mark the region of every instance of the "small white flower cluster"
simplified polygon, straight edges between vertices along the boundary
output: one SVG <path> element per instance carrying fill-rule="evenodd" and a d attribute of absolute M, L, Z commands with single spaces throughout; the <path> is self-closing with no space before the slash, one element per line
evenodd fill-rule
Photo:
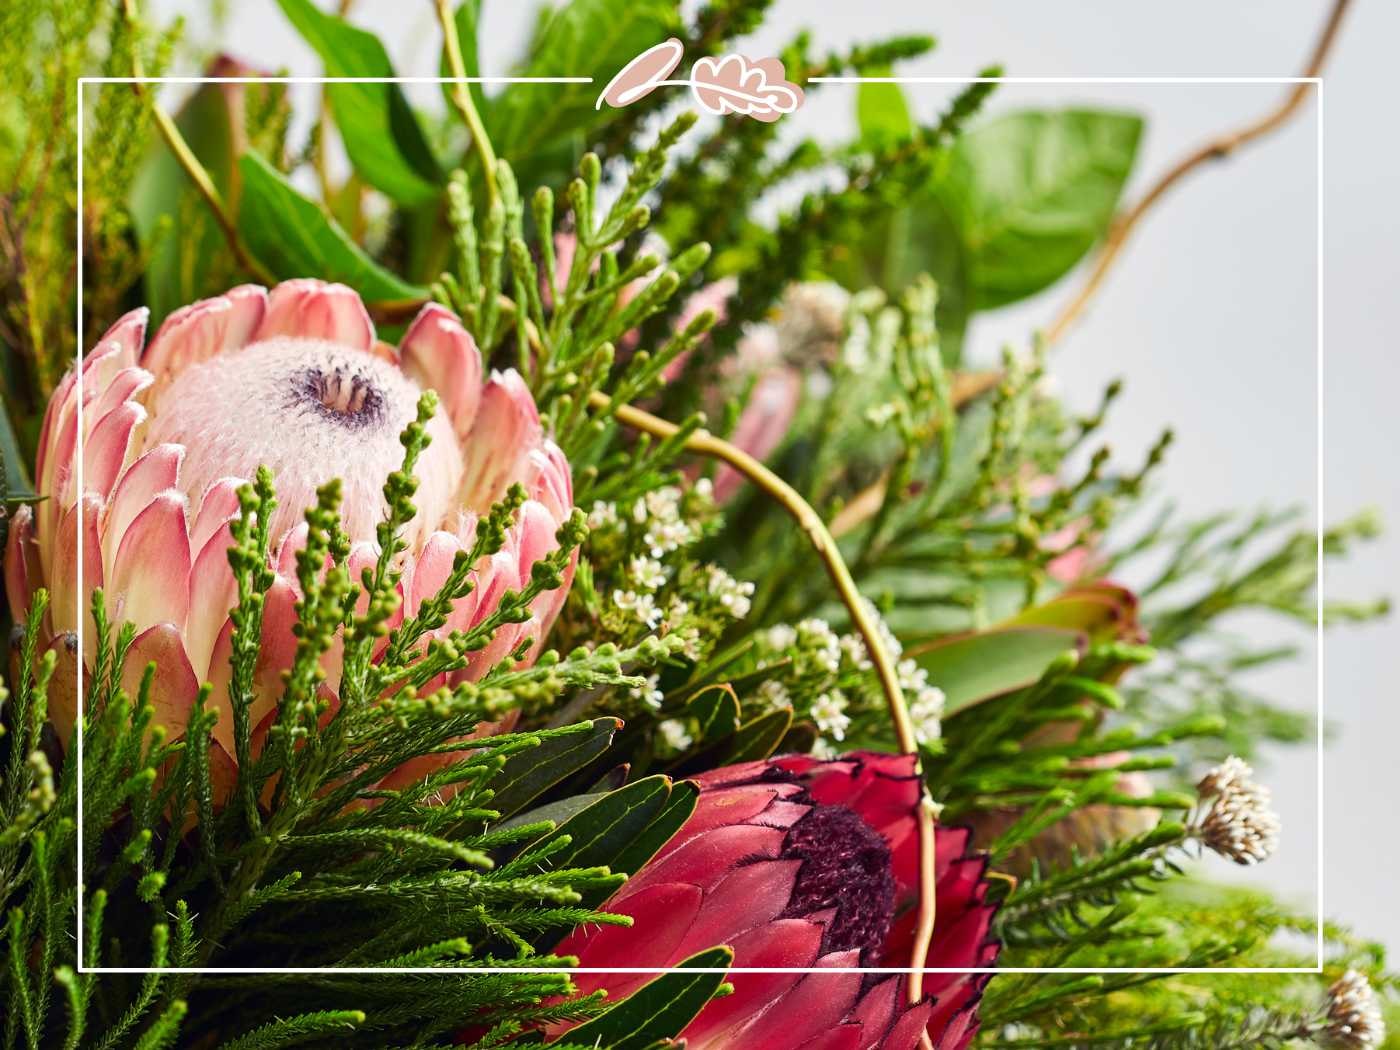
<path fill-rule="evenodd" d="M 647 591 L 654 591 L 664 586 L 667 580 L 667 574 L 662 563 L 654 558 L 643 556 L 636 556 L 631 559 L 628 565 L 628 574 L 638 588 Z"/>
<path fill-rule="evenodd" d="M 655 629 L 661 621 L 663 614 L 654 595 L 645 591 L 639 592 L 632 590 L 615 589 L 613 593 L 613 602 L 620 609 L 631 612 L 649 628 Z"/>
<path fill-rule="evenodd" d="M 693 738 L 682 721 L 678 719 L 667 719 L 658 723 L 658 728 L 666 745 L 675 751 L 682 752 L 688 749 L 694 742 Z"/>
<path fill-rule="evenodd" d="M 1367 978 L 1360 972 L 1349 969 L 1329 987 L 1326 1022 L 1322 1032 L 1325 1044 L 1335 1050 L 1372 1050 L 1382 1045 L 1385 1039 L 1386 1028 L 1377 998 Z"/>
<path fill-rule="evenodd" d="M 604 501 L 595 501 L 586 518 L 586 523 L 591 531 L 598 531 L 609 528 L 617 524 L 619 520 L 615 503 Z"/>
<path fill-rule="evenodd" d="M 842 651 L 839 638 L 826 621 L 819 618 L 809 618 L 797 623 L 795 630 L 799 660 L 794 662 L 800 671 L 817 670 L 833 674 L 839 671 Z M 805 668 L 803 662 L 809 664 Z"/>
<path fill-rule="evenodd" d="M 655 559 L 693 541 L 696 537 L 692 529 L 681 517 L 681 505 L 682 492 L 677 486 L 664 486 L 646 493 L 635 501 L 632 510 L 632 519 L 637 525 L 645 526 L 644 542 Z"/>
<path fill-rule="evenodd" d="M 1254 781 L 1252 768 L 1237 756 L 1230 756 L 1225 762 L 1209 771 L 1196 787 L 1202 804 L 1210 803 L 1192 829 L 1197 838 L 1214 852 L 1241 865 L 1251 865 L 1268 859 L 1277 849 L 1281 827 L 1279 816 L 1273 811 L 1270 790 Z"/>
<path fill-rule="evenodd" d="M 778 680 L 772 678 L 763 680 L 755 693 L 767 710 L 776 710 L 791 706 L 791 696 L 786 686 Z"/>
<path fill-rule="evenodd" d="M 833 689 L 820 695 L 811 703 L 810 712 L 814 722 L 819 731 L 839 742 L 843 740 L 851 721 L 850 716 L 846 713 L 847 699 L 839 689 Z"/>
<path fill-rule="evenodd" d="M 664 700 L 664 694 L 659 688 L 659 672 L 646 676 L 645 685 L 630 689 L 629 694 L 632 699 L 640 701 L 654 710 L 660 710 Z"/>
<path fill-rule="evenodd" d="M 941 721 L 946 699 L 944 692 L 939 688 L 929 684 L 927 672 L 911 659 L 903 659 L 897 666 L 899 684 L 905 694 L 911 720 L 914 725 L 915 735 L 919 742 L 925 743 L 941 738 Z"/>
<path fill-rule="evenodd" d="M 729 615 L 736 619 L 741 619 L 749 613 L 751 606 L 751 600 L 755 587 L 752 582 L 737 580 L 719 566 L 709 565 L 707 569 L 709 590 Z"/>

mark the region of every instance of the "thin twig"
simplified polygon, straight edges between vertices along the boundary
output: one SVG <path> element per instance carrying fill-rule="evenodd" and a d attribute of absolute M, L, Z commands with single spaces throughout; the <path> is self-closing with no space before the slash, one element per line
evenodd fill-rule
<path fill-rule="evenodd" d="M 494 202 L 498 197 L 495 168 L 496 160 L 492 146 L 471 97 L 459 38 L 449 0 L 436 0 L 436 7 L 444 38 L 444 46 L 451 75 L 455 80 L 451 94 L 452 102 L 468 127 L 481 160 L 489 199 Z"/>
<path fill-rule="evenodd" d="M 1237 130 L 1214 138 L 1183 158 L 1161 176 L 1135 205 L 1114 219 L 1090 274 L 1083 286 L 1045 330 L 1043 336 L 1047 345 L 1058 341 L 1078 318 L 1098 290 L 1137 224 L 1179 181 L 1206 162 L 1225 158 L 1241 147 L 1274 132 L 1300 110 L 1314 84 L 1305 80 L 1295 84 L 1279 104 L 1264 116 Z M 1336 0 L 1301 76 L 1307 78 L 1319 77 L 1335 40 L 1340 24 L 1352 0 Z"/>
<path fill-rule="evenodd" d="M 723 461 L 753 482 L 792 516 L 815 549 L 864 642 L 887 701 L 900 751 L 913 754 L 918 762 L 917 740 L 893 659 L 883 642 L 877 624 L 860 594 L 825 522 L 795 489 L 765 465 L 732 444 L 698 428 L 685 440 L 685 450 Z M 935 844 L 932 812 L 925 800 L 918 808 L 920 847 L 920 887 L 919 916 L 911 959 L 910 1002 L 922 999 L 922 969 L 931 943 L 935 918 Z M 674 436 L 680 429 L 674 424 L 628 404 L 615 404 L 609 396 L 597 390 L 590 395 L 590 404 L 612 414 L 620 423 L 664 440 Z"/>
<path fill-rule="evenodd" d="M 236 224 L 226 207 L 222 197 L 209 174 L 189 147 L 173 120 L 151 97 L 150 105 L 153 118 L 162 137 L 180 165 L 200 193 L 222 231 L 241 267 L 264 283 L 275 283 L 275 275 L 249 254 L 238 232 Z M 122 9 L 125 18 L 134 33 L 138 23 L 136 0 L 122 0 Z M 133 76 L 137 78 L 144 76 L 143 65 L 138 51 L 133 46 L 132 61 Z M 146 85 L 138 79 L 132 85 L 133 91 L 143 99 L 146 95 Z"/>

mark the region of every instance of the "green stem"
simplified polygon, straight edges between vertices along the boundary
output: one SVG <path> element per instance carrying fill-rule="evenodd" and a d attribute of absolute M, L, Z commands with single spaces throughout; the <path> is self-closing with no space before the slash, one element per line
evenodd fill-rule
<path fill-rule="evenodd" d="M 443 32 L 445 52 L 452 77 L 456 78 L 451 95 L 452 101 L 468 128 L 481 159 L 489 200 L 496 201 L 499 192 L 496 181 L 496 157 L 471 96 L 469 85 L 465 81 L 467 76 L 459 38 L 448 0 L 436 0 L 436 9 Z"/>

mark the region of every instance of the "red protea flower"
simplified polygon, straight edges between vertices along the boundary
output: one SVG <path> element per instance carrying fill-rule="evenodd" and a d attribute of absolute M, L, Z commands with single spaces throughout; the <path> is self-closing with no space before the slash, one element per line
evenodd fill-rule
<path fill-rule="evenodd" d="M 578 929 L 557 948 L 558 954 L 578 956 L 581 967 L 668 967 L 711 945 L 727 944 L 734 950 L 733 966 L 779 968 L 908 967 L 917 915 L 919 781 L 913 757 L 861 752 L 830 762 L 797 755 L 727 767 L 696 777 L 702 788 L 696 810 L 680 831 L 603 907 L 635 918 L 634 926 Z M 913 1050 L 925 1029 L 937 1050 L 961 1050 L 977 1031 L 976 1007 L 989 975 L 927 973 L 924 1001 L 907 1005 L 904 976 L 852 973 L 733 973 L 734 994 L 708 1004 L 682 1034 L 691 1050 L 740 1047 L 768 1050 Z M 969 833 L 961 829 L 937 830 L 937 914 L 928 967 L 989 967 L 1000 949 L 988 933 L 996 906 L 986 902 L 985 856 L 969 852 Z M 605 987 L 612 998 L 623 998 L 651 978 L 646 974 L 579 973 L 574 980 L 584 993 Z"/>
<path fill-rule="evenodd" d="M 263 464 L 273 472 L 280 505 L 271 527 L 276 580 L 266 595 L 259 700 L 252 713 L 254 723 L 271 716 L 294 651 L 295 553 L 306 541 L 302 512 L 315 503 L 315 489 L 335 476 L 343 480 L 342 519 L 352 545 L 349 564 L 354 579 L 379 556 L 374 530 L 387 510 L 382 488 L 387 475 L 402 464 L 401 431 L 414 418 L 422 391 L 435 389 L 441 406 L 427 429 L 432 442 L 419 459 L 415 517 L 401 568 L 399 620 L 440 589 L 458 552 L 471 545 L 478 517 L 518 481 L 529 493 L 503 549 L 476 568 L 476 588 L 457 605 L 444 631 L 469 628 L 492 612 L 504 591 L 526 585 L 532 564 L 557 547 L 556 531 L 572 507 L 571 474 L 563 453 L 545 437 L 531 393 L 513 370 L 483 378 L 478 347 L 455 315 L 435 303 L 424 306 L 396 348 L 380 341 L 359 295 L 342 285 L 308 279 L 286 281 L 270 291 L 249 284 L 175 311 L 143 349 L 147 312 L 143 307 L 119 319 L 82 361 L 83 492 L 78 490 L 78 373 L 66 374 L 50 401 L 40 436 L 36 475 L 41 502 L 15 515 L 4 560 L 11 609 L 25 610 L 35 589 L 46 586 L 51 596 L 42 642 L 58 648 L 61 666 L 49 699 L 65 744 L 74 718 L 75 630 L 100 585 L 112 623 L 132 622 L 138 633 L 124 666 L 136 678 L 152 659 L 161 667 L 153 686 L 157 718 L 178 738 L 200 681 L 214 682 L 213 702 L 224 702 L 236 585 L 226 554 L 239 507 L 236 490 Z M 475 678 L 532 636 L 536 652 L 566 597 L 571 571 L 563 587 L 540 595 L 529 623 L 507 626 L 456 677 Z M 215 729 L 216 750 L 232 755 L 232 712 L 223 711 Z M 327 655 L 327 681 L 333 690 L 339 678 L 338 648 Z M 94 635 L 89 618 L 83 658 L 91 662 Z M 83 535 L 82 593 L 78 589 L 78 533 Z"/>

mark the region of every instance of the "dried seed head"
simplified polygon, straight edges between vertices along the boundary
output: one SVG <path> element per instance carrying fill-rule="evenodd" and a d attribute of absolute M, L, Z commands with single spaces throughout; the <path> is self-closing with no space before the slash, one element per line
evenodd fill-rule
<path fill-rule="evenodd" d="M 1198 793 L 1204 809 L 1193 828 L 1196 837 L 1214 852 L 1241 865 L 1250 865 L 1268 859 L 1277 848 L 1281 826 L 1278 815 L 1273 811 L 1269 789 L 1254 782 L 1252 769 L 1239 758 L 1232 756 L 1210 771 L 1198 784 Z"/>
<path fill-rule="evenodd" d="M 1349 970 L 1328 988 L 1326 1024 L 1322 1031 L 1324 1045 L 1339 1050 L 1371 1050 L 1381 1045 L 1385 1037 L 1385 1026 L 1375 993 L 1365 975 L 1355 970 Z"/>

